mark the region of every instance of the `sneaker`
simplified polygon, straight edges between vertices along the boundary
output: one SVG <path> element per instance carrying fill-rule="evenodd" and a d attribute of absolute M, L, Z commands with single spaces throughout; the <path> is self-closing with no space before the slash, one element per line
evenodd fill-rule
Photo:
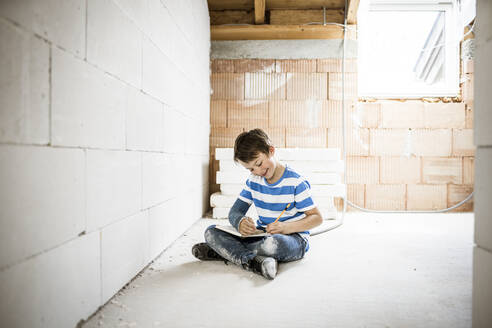
<path fill-rule="evenodd" d="M 192 248 L 192 254 L 198 259 L 203 261 L 220 260 L 225 260 L 206 243 L 197 243 L 199 244 L 195 244 Z"/>
<path fill-rule="evenodd" d="M 267 279 L 272 280 L 276 277 L 278 266 L 277 260 L 271 257 L 255 256 L 248 264 L 242 265 L 246 270 L 251 271 L 261 275 Z"/>

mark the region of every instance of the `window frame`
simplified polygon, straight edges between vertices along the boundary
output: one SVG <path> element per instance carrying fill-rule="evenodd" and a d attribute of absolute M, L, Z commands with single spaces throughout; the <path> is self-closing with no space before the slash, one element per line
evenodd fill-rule
<path fill-rule="evenodd" d="M 409 3 L 405 1 L 379 1 L 373 2 L 368 5 L 367 11 L 444 11 L 445 13 L 445 59 L 445 83 L 443 87 L 424 86 L 409 91 L 399 90 L 393 90 L 387 91 L 388 86 L 382 86 L 374 87 L 374 84 L 368 82 L 367 86 L 363 83 L 360 66 L 358 72 L 359 96 L 362 97 L 384 99 L 390 99 L 401 98 L 410 99 L 426 97 L 455 97 L 460 95 L 459 81 L 460 77 L 460 57 L 459 49 L 460 45 L 457 28 L 458 21 L 457 10 L 450 1 L 440 2 L 429 2 Z M 375 74 L 372 71 L 367 75 Z M 364 23 L 358 28 L 363 28 Z M 361 61 L 358 60 L 359 66 Z"/>

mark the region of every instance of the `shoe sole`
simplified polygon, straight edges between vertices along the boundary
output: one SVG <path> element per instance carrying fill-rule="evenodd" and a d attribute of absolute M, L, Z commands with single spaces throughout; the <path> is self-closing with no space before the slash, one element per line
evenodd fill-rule
<path fill-rule="evenodd" d="M 221 258 L 210 257 L 207 255 L 203 255 L 198 248 L 193 248 L 192 251 L 192 255 L 196 258 L 202 261 L 219 261 L 224 260 Z"/>

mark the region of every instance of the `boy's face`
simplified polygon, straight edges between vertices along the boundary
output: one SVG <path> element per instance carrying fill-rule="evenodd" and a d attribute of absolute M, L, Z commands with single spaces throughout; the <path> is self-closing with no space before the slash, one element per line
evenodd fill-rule
<path fill-rule="evenodd" d="M 271 179 L 273 176 L 277 165 L 275 160 L 273 156 L 274 154 L 274 148 L 270 146 L 270 150 L 268 155 L 262 152 L 258 153 L 256 158 L 248 162 L 239 161 L 240 164 L 254 174 L 260 176 L 264 177 L 267 179 Z"/>

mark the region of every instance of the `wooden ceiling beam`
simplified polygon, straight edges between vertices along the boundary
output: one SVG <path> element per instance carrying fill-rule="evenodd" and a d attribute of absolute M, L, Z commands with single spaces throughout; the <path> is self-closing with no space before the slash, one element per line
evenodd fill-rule
<path fill-rule="evenodd" d="M 297 0 L 266 0 L 266 7 L 268 10 L 273 9 L 322 9 L 324 6 L 327 9 L 343 8 L 345 5 L 345 0 L 301 0 L 303 1 Z"/>
<path fill-rule="evenodd" d="M 254 13 L 251 11 L 239 10 L 235 10 L 215 11 L 211 10 L 213 11 L 209 11 L 210 17 L 210 25 L 236 24 L 255 24 Z"/>
<path fill-rule="evenodd" d="M 255 21 L 255 24 L 264 24 L 265 22 L 265 12 L 266 6 L 265 8 L 266 0 L 254 0 Z"/>
<path fill-rule="evenodd" d="M 320 9 L 324 7 L 328 9 L 333 9 L 344 8 L 345 4 L 345 0 L 265 0 L 265 6 L 267 10 L 276 9 Z M 208 0 L 209 10 L 253 10 L 255 0 Z"/>
<path fill-rule="evenodd" d="M 357 14 L 360 0 L 347 0 L 349 1 L 347 13 L 347 24 L 356 24 L 357 22 Z"/>
<path fill-rule="evenodd" d="M 316 23 L 323 24 L 324 20 L 324 14 L 323 10 L 301 10 L 284 9 L 280 10 L 270 10 L 270 24 L 275 25 L 299 25 L 312 23 Z M 331 9 L 325 11 L 326 15 L 326 22 L 331 23 L 335 23 L 344 24 L 344 9 Z"/>
<path fill-rule="evenodd" d="M 208 4 L 209 10 L 250 10 L 254 8 L 254 0 L 207 0 Z"/>
<path fill-rule="evenodd" d="M 343 27 L 334 25 L 253 25 L 247 26 L 211 26 L 211 40 L 271 40 L 304 39 L 343 39 Z M 355 39 L 355 30 L 354 26 L 349 26 L 347 33 L 347 39 Z"/>

